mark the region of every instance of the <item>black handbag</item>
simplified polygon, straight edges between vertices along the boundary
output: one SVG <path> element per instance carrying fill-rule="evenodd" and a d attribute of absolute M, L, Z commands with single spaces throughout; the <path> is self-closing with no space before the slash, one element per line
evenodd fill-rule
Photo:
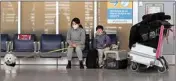
<path fill-rule="evenodd" d="M 98 51 L 95 49 L 91 49 L 93 50 L 89 50 L 89 51 L 86 58 L 86 67 L 90 69 L 93 69 L 98 68 Z"/>

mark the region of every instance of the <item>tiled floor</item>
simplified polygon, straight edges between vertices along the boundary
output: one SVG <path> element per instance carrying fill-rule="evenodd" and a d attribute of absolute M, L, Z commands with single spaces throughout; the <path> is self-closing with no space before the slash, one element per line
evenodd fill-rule
<path fill-rule="evenodd" d="M 77 67 L 74 67 L 70 70 L 66 70 L 64 66 L 58 66 L 60 67 L 55 66 L 39 65 L 20 65 L 22 66 L 17 66 L 18 70 L 17 75 L 15 76 L 8 76 L 4 74 L 4 70 L 2 70 L 2 66 L 1 65 L 0 76 L 0 81 L 176 81 L 175 78 L 176 77 L 175 72 L 175 67 L 173 66 L 170 67 L 169 72 L 162 74 L 158 73 L 155 71 L 148 70 L 150 71 L 148 72 L 131 72 L 129 69 L 125 70 L 115 70 L 97 69 L 87 69 L 81 70 Z"/>

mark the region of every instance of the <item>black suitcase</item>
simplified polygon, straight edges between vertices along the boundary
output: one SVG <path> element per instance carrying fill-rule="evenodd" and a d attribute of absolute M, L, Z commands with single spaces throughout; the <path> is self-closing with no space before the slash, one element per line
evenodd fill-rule
<path fill-rule="evenodd" d="M 89 50 L 89 51 L 86 58 L 86 67 L 90 69 L 97 68 L 98 68 L 98 51 L 95 49 L 91 49 L 93 50 Z"/>

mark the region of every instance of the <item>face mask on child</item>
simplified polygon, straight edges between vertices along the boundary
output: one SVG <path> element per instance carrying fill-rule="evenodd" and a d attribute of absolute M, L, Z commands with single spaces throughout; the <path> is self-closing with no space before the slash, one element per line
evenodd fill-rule
<path fill-rule="evenodd" d="M 98 32 L 97 30 L 97 35 L 99 35 L 104 34 L 102 32 Z"/>
<path fill-rule="evenodd" d="M 103 34 L 103 30 L 97 30 L 97 35 L 99 35 Z"/>
<path fill-rule="evenodd" d="M 73 29 L 77 29 L 79 26 L 80 25 L 73 25 Z"/>

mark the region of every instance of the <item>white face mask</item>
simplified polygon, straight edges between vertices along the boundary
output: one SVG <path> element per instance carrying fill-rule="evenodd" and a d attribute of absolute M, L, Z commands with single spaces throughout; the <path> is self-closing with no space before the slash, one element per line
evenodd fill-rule
<path fill-rule="evenodd" d="M 97 32 L 97 35 L 102 35 L 104 33 L 100 32 Z"/>
<path fill-rule="evenodd" d="M 73 25 L 73 29 L 76 29 L 80 26 L 77 25 Z"/>

